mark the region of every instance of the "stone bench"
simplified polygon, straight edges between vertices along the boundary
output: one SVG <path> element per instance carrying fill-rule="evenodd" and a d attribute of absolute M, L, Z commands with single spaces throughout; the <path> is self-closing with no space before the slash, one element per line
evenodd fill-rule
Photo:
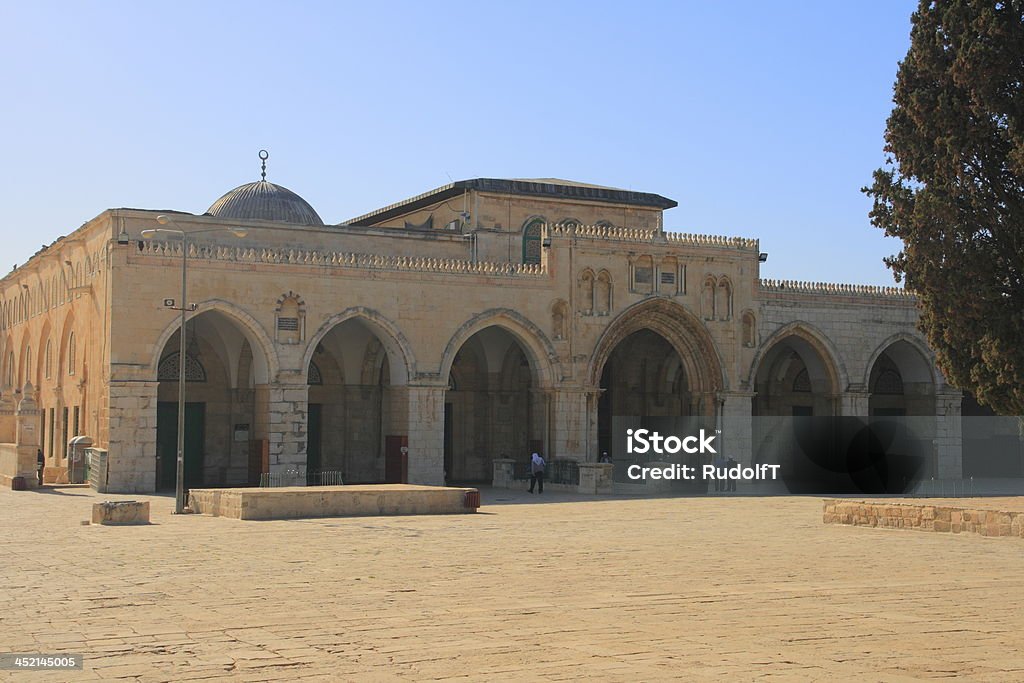
<path fill-rule="evenodd" d="M 106 501 L 92 504 L 92 524 L 113 525 L 129 525 L 148 524 L 150 520 L 150 503 L 146 501 Z"/>

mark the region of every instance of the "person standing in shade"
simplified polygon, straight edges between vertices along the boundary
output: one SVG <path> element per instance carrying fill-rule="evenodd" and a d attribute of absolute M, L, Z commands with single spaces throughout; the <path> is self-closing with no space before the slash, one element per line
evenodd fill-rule
<path fill-rule="evenodd" d="M 612 459 L 606 451 L 602 453 L 602 455 L 599 462 L 603 463 L 608 464 L 612 463 Z"/>
<path fill-rule="evenodd" d="M 529 490 L 531 494 L 534 492 L 534 485 L 537 484 L 538 488 L 538 494 L 543 494 L 543 486 L 544 472 L 546 464 L 544 458 L 535 452 L 531 458 L 531 476 Z"/>
<path fill-rule="evenodd" d="M 37 475 L 39 487 L 43 485 L 43 473 L 45 462 L 43 453 L 40 447 L 37 451 Z"/>
<path fill-rule="evenodd" d="M 723 490 L 731 492 L 735 492 L 737 489 L 737 484 L 736 479 L 730 478 L 728 481 L 723 483 Z M 725 464 L 728 469 L 730 470 L 740 464 L 731 455 L 727 460 Z"/>

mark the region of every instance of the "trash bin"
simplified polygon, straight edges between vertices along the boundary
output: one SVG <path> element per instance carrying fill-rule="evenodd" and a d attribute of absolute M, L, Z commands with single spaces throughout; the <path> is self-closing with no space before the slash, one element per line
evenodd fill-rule
<path fill-rule="evenodd" d="M 93 445 L 93 439 L 87 435 L 76 436 L 69 440 L 68 445 L 68 457 L 69 483 L 77 484 L 85 483 L 88 479 L 87 462 L 85 455 L 86 449 Z"/>
<path fill-rule="evenodd" d="M 11 485 L 12 490 L 21 491 L 26 490 L 26 482 L 24 477 L 20 476 L 16 476 L 12 478 Z"/>

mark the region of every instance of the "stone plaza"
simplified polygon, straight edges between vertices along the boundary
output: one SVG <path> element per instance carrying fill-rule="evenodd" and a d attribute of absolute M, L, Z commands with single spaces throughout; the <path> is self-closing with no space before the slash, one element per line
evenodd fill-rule
<path fill-rule="evenodd" d="M 152 503 L 152 525 L 128 527 L 80 526 L 101 494 L 75 487 L 23 492 L 0 490 L 0 516 L 6 521 L 4 550 L 0 555 L 3 651 L 84 654 L 84 670 L 39 673 L 0 672 L 0 680 L 276 681 L 525 680 L 834 680 L 907 681 L 938 678 L 978 681 L 1024 680 L 1020 639 L 1024 629 L 1024 570 L 1021 539 L 823 525 L 821 498 L 605 498 L 484 490 L 483 508 L 475 515 L 332 519 L 250 522 L 194 515 L 174 516 L 172 497 L 133 496 Z"/>

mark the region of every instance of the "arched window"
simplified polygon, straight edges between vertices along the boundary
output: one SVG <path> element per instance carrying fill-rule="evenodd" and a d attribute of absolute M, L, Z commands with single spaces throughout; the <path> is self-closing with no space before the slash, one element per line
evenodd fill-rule
<path fill-rule="evenodd" d="M 10 387 L 14 387 L 14 363 L 15 359 L 13 350 L 8 355 L 6 371 L 6 386 Z"/>
<path fill-rule="evenodd" d="M 50 379 L 52 374 L 52 345 L 50 340 L 47 340 L 44 352 L 44 376 L 46 379 Z"/>
<path fill-rule="evenodd" d="M 541 263 L 542 233 L 543 221 L 538 218 L 530 221 L 524 228 L 522 241 L 523 264 L 537 264 Z"/>
<path fill-rule="evenodd" d="M 323 385 L 323 378 L 320 370 L 316 363 L 311 361 L 308 370 L 308 378 L 307 385 L 317 385 L 315 386 Z"/>
<path fill-rule="evenodd" d="M 902 378 L 897 370 L 886 368 L 880 372 L 875 380 L 874 393 L 888 395 L 902 395 L 904 391 Z"/>
<path fill-rule="evenodd" d="M 795 393 L 810 393 L 812 389 L 808 373 L 806 368 L 804 368 L 796 375 L 793 381 L 792 391 Z"/>
<path fill-rule="evenodd" d="M 76 352 L 75 341 L 75 335 L 72 331 L 69 336 L 67 356 L 68 375 L 74 375 L 75 373 Z"/>
<path fill-rule="evenodd" d="M 27 383 L 31 381 L 32 367 L 32 350 L 31 346 L 27 346 L 24 370 L 25 377 L 24 378 L 24 382 Z"/>
<path fill-rule="evenodd" d="M 180 368 L 179 364 L 180 352 L 173 352 L 161 360 L 158 369 L 158 381 L 178 382 L 179 378 Z M 206 371 L 200 361 L 192 355 L 186 353 L 185 378 L 186 382 L 194 382 L 201 383 L 207 381 Z"/>

